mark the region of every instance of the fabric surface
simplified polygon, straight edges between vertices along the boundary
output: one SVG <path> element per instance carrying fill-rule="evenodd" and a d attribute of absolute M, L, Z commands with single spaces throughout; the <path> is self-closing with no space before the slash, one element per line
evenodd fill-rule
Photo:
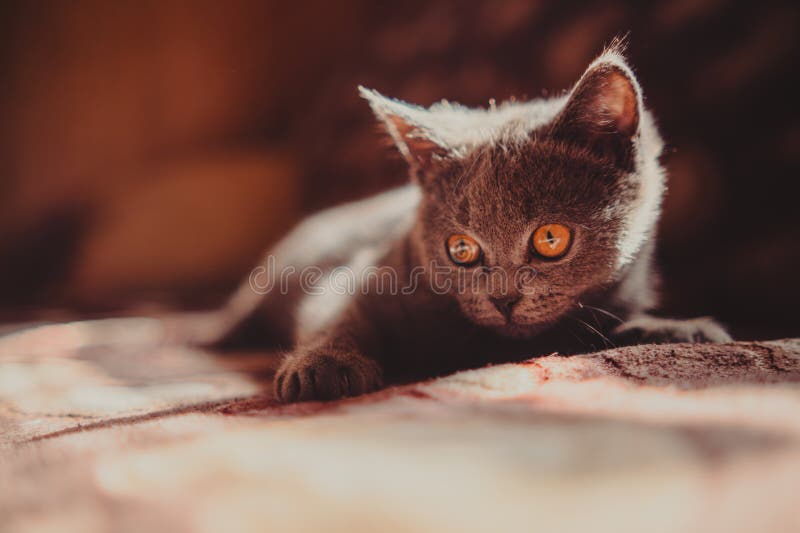
<path fill-rule="evenodd" d="M 132 342 L 86 343 L 79 329 L 65 327 L 47 344 L 22 337 L 0 345 L 0 531 L 353 531 L 370 530 L 391 531 L 800 531 L 800 340 L 701 345 L 638 346 L 569 357 L 553 355 L 518 364 L 498 365 L 338 402 L 279 406 L 273 401 L 270 381 L 279 356 L 259 353 L 219 354 L 183 347 Z"/>

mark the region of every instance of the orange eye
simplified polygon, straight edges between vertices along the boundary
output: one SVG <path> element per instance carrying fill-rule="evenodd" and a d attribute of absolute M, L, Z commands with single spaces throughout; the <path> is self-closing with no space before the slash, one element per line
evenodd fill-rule
<path fill-rule="evenodd" d="M 534 249 L 540 256 L 551 259 L 563 256 L 566 252 L 569 246 L 571 239 L 571 234 L 568 228 L 560 224 L 548 224 L 540 227 L 535 231 L 531 239 L 531 242 Z"/>
<path fill-rule="evenodd" d="M 447 241 L 447 249 L 449 256 L 453 262 L 459 265 L 468 266 L 477 262 L 481 256 L 481 249 L 477 242 L 472 238 L 466 235 L 461 234 L 457 234 L 449 237 Z"/>

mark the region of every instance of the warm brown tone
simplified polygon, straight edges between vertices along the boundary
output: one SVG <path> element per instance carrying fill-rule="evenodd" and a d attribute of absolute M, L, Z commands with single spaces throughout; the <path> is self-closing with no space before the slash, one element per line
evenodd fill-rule
<path fill-rule="evenodd" d="M 800 291 L 796 196 L 790 192 L 800 172 L 800 132 L 796 101 L 800 9 L 795 2 L 613 1 L 595 5 L 576 1 L 480 0 L 465 5 L 459 1 L 377 3 L 366 0 L 287 2 L 248 1 L 32 2 L 17 0 L 0 4 L 0 308 L 9 320 L 41 306 L 107 310 L 144 299 L 208 306 L 229 290 L 262 250 L 306 211 L 381 189 L 405 179 L 403 163 L 389 160 L 374 139 L 374 120 L 354 89 L 358 82 L 407 100 L 428 104 L 445 97 L 472 105 L 567 88 L 613 35 L 630 30 L 631 59 L 671 149 L 665 160 L 672 179 L 660 236 L 666 296 L 671 314 L 714 314 L 745 337 L 797 334 L 795 307 Z"/>
<path fill-rule="evenodd" d="M 510 530 L 596 531 L 781 532 L 795 528 L 800 472 L 800 342 L 641 346 L 567 358 L 551 356 L 520 364 L 496 366 L 342 402 L 279 407 L 271 399 L 270 381 L 275 358 L 230 356 L 176 348 L 79 346 L 65 349 L 69 328 L 46 349 L 19 343 L 16 357 L 0 351 L 0 383 L 16 384 L 0 388 L 0 525 L 11 531 L 233 531 L 465 531 Z"/>

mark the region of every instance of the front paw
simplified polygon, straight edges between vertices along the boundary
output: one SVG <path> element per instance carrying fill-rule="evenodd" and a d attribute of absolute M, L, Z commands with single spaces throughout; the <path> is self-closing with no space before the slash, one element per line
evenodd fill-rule
<path fill-rule="evenodd" d="M 359 395 L 379 389 L 382 385 L 382 373 L 379 365 L 370 359 L 357 354 L 341 353 L 312 353 L 292 353 L 283 361 L 276 374 L 274 386 L 277 399 L 284 403 L 318 400 L 325 401 L 343 397 Z"/>
<path fill-rule="evenodd" d="M 710 317 L 702 317 L 684 320 L 662 318 L 647 316 L 640 316 L 620 325 L 612 333 L 614 342 L 621 345 L 679 343 L 731 342 L 732 338 L 723 327 Z"/>

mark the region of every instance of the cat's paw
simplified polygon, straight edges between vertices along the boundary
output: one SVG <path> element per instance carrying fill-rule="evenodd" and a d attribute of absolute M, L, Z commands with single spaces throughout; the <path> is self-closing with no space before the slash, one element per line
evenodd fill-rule
<path fill-rule="evenodd" d="M 289 355 L 283 362 L 276 373 L 274 384 L 276 398 L 283 403 L 318 400 L 324 401 L 363 394 L 379 389 L 382 385 L 382 374 L 380 366 L 372 360 L 356 354 L 297 353 Z"/>
<path fill-rule="evenodd" d="M 612 340 L 619 345 L 679 343 L 685 342 L 692 343 L 729 342 L 733 340 L 725 329 L 710 317 L 702 317 L 684 320 L 661 318 L 649 316 L 640 316 L 620 325 L 612 333 Z"/>

